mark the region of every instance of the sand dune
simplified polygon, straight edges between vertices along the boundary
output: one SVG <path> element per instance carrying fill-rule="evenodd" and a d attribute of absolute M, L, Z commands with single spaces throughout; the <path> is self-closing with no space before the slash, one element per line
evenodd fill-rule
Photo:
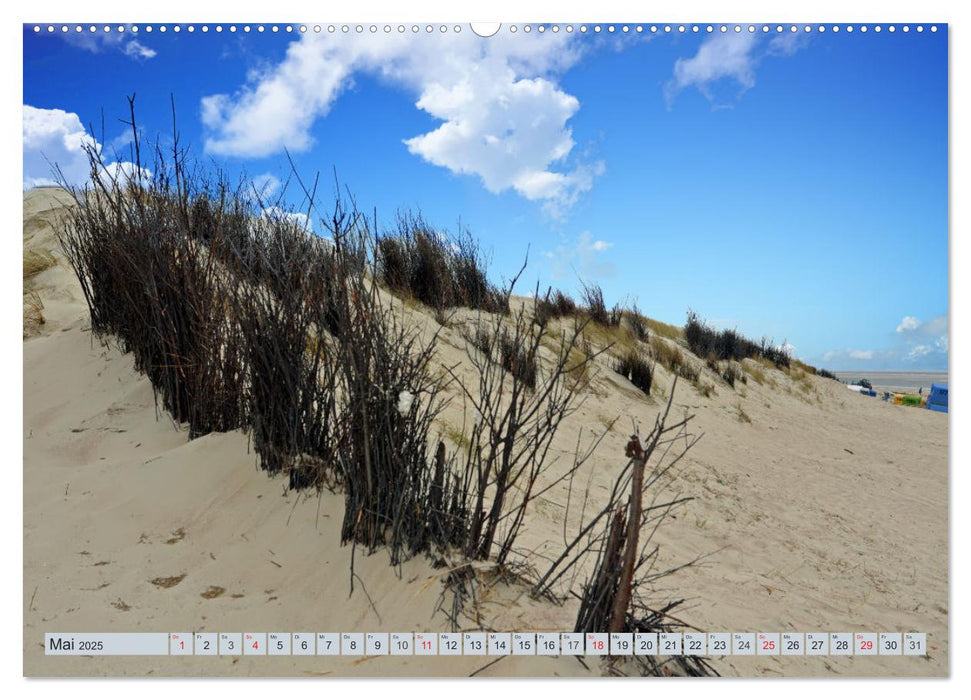
<path fill-rule="evenodd" d="M 51 250 L 59 262 L 32 280 L 46 319 L 24 339 L 24 664 L 25 675 L 467 675 L 489 663 L 489 658 L 196 657 L 192 658 L 45 658 L 42 641 L 46 631 L 447 631 L 447 619 L 437 611 L 443 572 L 419 556 L 395 572 L 384 553 L 357 557 L 354 594 L 350 595 L 350 548 L 339 545 L 342 496 L 287 493 L 285 480 L 266 477 L 241 432 L 211 435 L 189 442 L 185 431 L 156 410 L 151 383 L 133 370 L 132 359 L 92 338 L 78 282 L 58 251 L 51 227 L 64 193 L 44 188 L 24 196 L 24 248 Z M 713 657 L 712 664 L 722 675 L 945 675 L 948 671 L 947 415 L 883 403 L 816 376 L 797 381 L 777 370 L 766 370 L 763 385 L 751 378 L 736 390 L 721 382 L 709 399 L 684 384 L 675 393 L 675 410 L 695 412 L 694 431 L 704 433 L 668 489 L 694 498 L 657 532 L 661 569 L 707 554 L 702 563 L 661 580 L 658 601 L 686 598 L 678 617 L 704 631 L 927 631 L 929 657 Z M 603 368 L 581 409 L 567 420 L 558 450 L 569 456 L 579 431 L 601 434 L 612 418 L 622 417 L 581 476 L 596 500 L 621 468 L 631 417 L 649 425 L 659 409 L 660 397 L 647 399 L 625 380 Z M 503 630 L 571 630 L 576 607 L 529 600 L 522 587 L 499 582 L 483 589 L 479 607 L 484 625 Z M 562 538 L 565 494 L 555 489 L 535 504 L 523 535 L 522 548 L 551 552 Z M 597 675 L 601 670 L 593 659 L 508 657 L 484 670 L 481 675 Z M 444 330 L 439 359 L 456 364 L 465 356 L 458 330 Z M 441 419 L 460 426 L 462 408 L 457 401 Z M 410 317 L 431 329 L 432 318 L 409 306 Z M 671 377 L 662 370 L 656 383 L 669 388 Z"/>

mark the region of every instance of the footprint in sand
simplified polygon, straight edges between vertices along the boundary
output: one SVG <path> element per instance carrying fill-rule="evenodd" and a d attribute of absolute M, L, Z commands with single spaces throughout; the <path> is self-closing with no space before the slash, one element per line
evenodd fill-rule
<path fill-rule="evenodd" d="M 225 589 L 220 586 L 214 586 L 212 585 L 207 588 L 207 590 L 201 593 L 200 596 L 205 599 L 209 600 L 217 598 L 221 596 L 225 593 Z"/>
<path fill-rule="evenodd" d="M 150 583 L 160 588 L 171 588 L 182 582 L 187 574 L 184 573 L 180 575 L 165 577 L 159 577 L 151 580 Z"/>
<path fill-rule="evenodd" d="M 185 529 L 180 527 L 175 531 L 171 533 L 171 537 L 165 541 L 165 545 L 172 545 L 176 544 L 181 541 L 186 537 L 186 533 Z"/>

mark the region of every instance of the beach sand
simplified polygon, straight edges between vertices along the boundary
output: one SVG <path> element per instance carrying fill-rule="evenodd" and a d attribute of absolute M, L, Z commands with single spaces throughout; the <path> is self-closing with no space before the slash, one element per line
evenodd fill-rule
<path fill-rule="evenodd" d="M 32 280 L 46 320 L 24 340 L 24 674 L 29 676 L 142 675 L 469 675 L 495 659 L 485 657 L 45 657 L 44 632 L 121 631 L 192 632 L 449 631 L 439 604 L 443 572 L 421 556 L 394 570 L 382 550 L 369 557 L 357 550 L 353 596 L 349 574 L 352 549 L 338 542 L 344 499 L 338 494 L 287 493 L 285 480 L 265 476 L 243 433 L 212 434 L 190 442 L 185 431 L 155 407 L 151 383 L 133 370 L 132 358 L 92 338 L 80 286 L 59 251 L 50 225 L 65 194 L 46 188 L 24 196 L 24 249 L 51 249 L 60 262 Z M 675 615 L 702 631 L 927 631 L 928 657 L 711 657 L 715 670 L 728 676 L 939 676 L 948 674 L 948 416 L 856 395 L 835 381 L 810 376 L 800 382 L 777 370 L 765 370 L 764 385 L 751 378 L 736 390 L 721 382 L 709 399 L 683 383 L 674 395 L 675 412 L 694 412 L 693 431 L 705 434 L 679 467 L 669 493 L 692 497 L 656 533 L 661 570 L 704 556 L 700 563 L 660 580 L 651 601 L 686 600 Z M 591 501 L 601 498 L 623 465 L 631 417 L 650 426 L 663 397 L 645 398 L 623 378 L 602 370 L 582 408 L 567 420 L 556 447 L 563 457 L 572 454 L 577 434 L 602 433 L 611 418 L 622 417 L 578 479 L 590 484 Z M 532 601 L 516 584 L 483 585 L 478 607 L 483 626 L 510 631 L 571 631 L 576 605 Z M 556 488 L 532 506 L 521 547 L 549 553 L 562 546 L 565 491 Z M 505 657 L 479 675 L 600 675 L 598 659 Z M 460 363 L 464 355 L 458 331 L 444 330 L 439 359 Z M 430 329 L 435 321 L 411 307 L 410 316 Z M 442 420 L 461 423 L 460 406 L 454 405 Z M 669 390 L 671 377 L 661 370 L 656 383 Z"/>

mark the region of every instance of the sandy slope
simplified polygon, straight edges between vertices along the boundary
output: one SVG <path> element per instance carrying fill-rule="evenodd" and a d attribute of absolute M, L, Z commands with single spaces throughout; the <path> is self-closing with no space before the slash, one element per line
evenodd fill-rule
<path fill-rule="evenodd" d="M 151 674 L 358 675 L 469 674 L 491 660 L 481 657 L 452 659 L 246 658 L 46 658 L 41 647 L 44 631 L 378 631 L 447 630 L 445 618 L 436 611 L 443 573 L 419 557 L 396 574 L 383 553 L 356 559 L 360 580 L 349 598 L 349 548 L 339 547 L 340 495 L 304 496 L 286 492 L 282 481 L 264 476 L 241 433 L 206 436 L 193 442 L 165 415 L 157 417 L 150 383 L 133 371 L 131 358 L 92 340 L 78 283 L 64 262 L 35 278 L 47 321 L 24 345 L 24 666 L 26 675 Z M 942 675 L 947 673 L 947 416 L 864 398 L 831 381 L 811 378 L 806 390 L 781 372 L 767 371 L 764 385 L 751 379 L 737 391 L 720 382 L 710 399 L 683 385 L 675 395 L 676 412 L 695 412 L 694 431 L 704 433 L 669 489 L 694 498 L 658 531 L 662 569 L 707 553 L 704 563 L 661 580 L 657 600 L 688 599 L 679 617 L 706 631 L 927 631 L 929 658 L 714 658 L 713 665 L 724 675 Z M 621 467 L 630 416 L 651 423 L 662 396 L 646 399 L 625 380 L 603 370 L 583 406 L 564 429 L 559 451 L 568 456 L 580 431 L 602 433 L 610 419 L 624 415 L 581 476 L 596 501 Z M 575 609 L 531 601 L 515 586 L 497 585 L 483 592 L 480 609 L 485 625 L 506 630 L 569 630 Z M 578 514 L 565 512 L 566 490 L 558 488 L 536 503 L 521 545 L 542 554 L 555 551 L 564 528 L 574 528 Z M 49 227 L 58 192 L 41 189 L 24 195 L 24 245 L 57 249 Z M 567 675 L 597 673 L 573 659 L 506 658 L 482 674 Z M 444 331 L 441 358 L 455 363 L 464 356 L 458 331 Z M 455 403 L 443 420 L 461 425 L 460 404 Z M 174 587 L 159 587 L 152 579 L 185 576 Z M 411 310 L 413 317 L 430 327 L 433 321 Z"/>

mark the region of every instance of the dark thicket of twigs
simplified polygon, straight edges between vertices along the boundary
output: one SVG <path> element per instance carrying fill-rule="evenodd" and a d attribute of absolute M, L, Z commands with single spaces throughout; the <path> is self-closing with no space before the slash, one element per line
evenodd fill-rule
<path fill-rule="evenodd" d="M 379 274 L 388 288 L 404 296 L 410 296 L 437 310 L 455 307 L 466 307 L 491 312 L 508 313 L 508 301 L 504 292 L 489 282 L 485 272 L 486 262 L 477 241 L 466 232 L 454 238 L 429 226 L 419 214 L 398 212 L 395 229 L 377 238 L 376 264 Z"/>
<path fill-rule="evenodd" d="M 766 338 L 757 343 L 743 336 L 733 329 L 727 329 L 719 332 L 700 319 L 695 312 L 689 310 L 685 331 L 685 339 L 690 350 L 699 357 L 713 357 L 717 360 L 733 360 L 737 361 L 747 358 L 764 358 L 772 362 L 778 367 L 790 367 L 791 357 L 785 345 L 776 346 Z"/>
<path fill-rule="evenodd" d="M 611 327 L 620 325 L 623 314 L 623 310 L 619 304 L 608 310 L 605 303 L 601 287 L 593 283 L 583 285 L 582 298 L 585 312 L 591 320 L 605 327 Z"/>
<path fill-rule="evenodd" d="M 649 338 L 649 330 L 645 318 L 635 301 L 626 314 L 630 328 L 636 339 L 642 342 L 648 342 Z"/>
<path fill-rule="evenodd" d="M 272 473 L 289 471 L 291 488 L 321 484 L 335 461 L 338 440 L 336 414 L 336 379 L 321 330 L 333 330 L 334 299 L 328 286 L 337 265 L 334 254 L 320 239 L 310 238 L 293 221 L 263 221 L 255 227 L 247 263 L 261 273 L 249 272 L 250 283 L 235 282 L 234 316 L 240 328 L 243 350 L 249 372 L 246 393 L 249 423 L 254 445 L 264 469 Z M 293 254 L 285 256 L 275 251 L 292 246 Z"/>
<path fill-rule="evenodd" d="M 202 244 L 204 235 L 214 235 L 208 224 L 190 214 L 188 187 L 179 161 L 169 168 L 158 150 L 151 186 L 145 188 L 140 170 L 127 174 L 106 171 L 100 155 L 89 147 L 88 154 L 92 168 L 91 188 L 86 192 L 73 191 L 78 203 L 60 237 L 63 251 L 77 274 L 90 311 L 92 331 L 99 335 L 115 337 L 123 350 L 133 354 L 136 368 L 150 377 L 158 402 L 178 421 L 188 423 L 190 436 L 241 427 L 245 409 L 241 401 L 245 370 L 239 328 L 226 314 L 235 294 L 232 285 L 223 285 L 222 273 Z M 202 193 L 214 186 L 200 177 L 194 184 Z"/>
<path fill-rule="evenodd" d="M 329 241 L 307 231 L 304 218 L 282 213 L 244 183 L 234 187 L 219 175 L 212 180 L 188 168 L 177 135 L 170 153 L 155 145 L 148 175 L 132 107 L 134 169 L 127 173 L 106 169 L 101 152 L 88 150 L 93 177 L 91 189 L 75 190 L 75 220 L 61 231 L 61 241 L 82 283 L 96 335 L 117 339 L 152 380 L 162 406 L 190 426 L 190 438 L 215 430 L 246 429 L 264 470 L 288 474 L 291 487 L 341 485 L 347 502 L 341 538 L 372 550 L 387 546 L 394 564 L 417 553 L 457 549 L 469 557 L 507 560 L 522 525 L 527 505 L 538 495 L 538 478 L 554 461 L 546 457 L 560 422 L 575 408 L 578 391 L 567 375 L 589 359 L 575 352 L 580 325 L 544 367 L 539 359 L 545 323 L 534 323 L 524 310 L 507 317 L 512 286 L 500 291 L 486 280 L 481 256 L 472 240 L 447 241 L 416 217 L 399 216 L 396 236 L 375 236 L 375 227 L 338 188 L 332 210 L 318 210 L 316 181 L 307 187 L 295 173 L 308 208 L 329 234 Z M 474 401 L 478 417 L 465 454 L 448 454 L 429 435 L 442 404 L 443 381 L 430 371 L 438 337 L 426 338 L 405 323 L 401 308 L 380 295 L 379 279 L 434 305 L 464 304 L 481 309 L 489 357 L 473 356 L 482 373 Z M 403 254 L 394 264 L 393 250 Z"/>
<path fill-rule="evenodd" d="M 537 374 L 537 358 L 533 349 L 524 347 L 518 344 L 515 335 L 505 327 L 485 328 L 479 325 L 474 332 L 466 335 L 466 339 L 486 357 L 498 364 L 514 377 L 516 385 L 521 385 L 530 390 L 534 390 L 536 386 Z"/>
<path fill-rule="evenodd" d="M 620 308 L 607 313 L 598 287 L 585 290 L 586 316 L 577 315 L 575 302 L 560 293 L 538 297 L 535 314 L 509 303 L 518 275 L 502 290 L 488 282 L 478 245 L 469 237 L 450 242 L 417 217 L 400 215 L 395 233 L 379 236 L 376 222 L 360 214 L 353 199 L 336 188 L 333 207 L 320 210 L 316 181 L 306 185 L 294 171 L 307 214 L 284 214 L 281 197 L 269 203 L 246 181 L 233 185 L 219 172 L 214 177 L 189 168 L 175 129 L 170 150 L 155 144 L 149 155 L 143 152 L 131 97 L 132 169 L 106 168 L 102 153 L 90 146 L 91 186 L 71 189 L 78 207 L 57 234 L 90 308 L 92 333 L 134 355 L 136 367 L 151 379 L 158 405 L 188 427 L 190 439 L 210 432 L 242 429 L 250 436 L 262 469 L 288 477 L 290 488 L 335 488 L 344 492 L 343 542 L 371 551 L 386 547 L 394 566 L 421 552 L 450 567 L 445 586 L 454 588 L 452 621 L 467 600 L 475 600 L 473 560 L 491 560 L 503 576 L 520 576 L 528 555 L 515 549 L 530 504 L 553 487 L 570 484 L 607 432 L 583 446 L 578 438 L 572 461 L 553 471 L 552 445 L 564 420 L 581 406 L 583 383 L 575 380 L 599 354 L 581 345 L 584 326 L 591 320 L 617 326 Z M 556 582 L 576 576 L 581 562 L 596 555 L 595 575 L 583 586 L 577 629 L 662 629 L 666 612 L 647 608 L 637 593 L 659 573 L 649 573 L 656 551 L 638 543 L 638 531 L 655 526 L 678 501 L 642 506 L 640 500 L 690 446 L 682 422 L 666 428 L 667 409 L 646 442 L 643 460 L 633 455 L 603 510 L 586 524 L 544 575 L 535 574 L 534 594 L 553 598 Z M 438 335 L 428 336 L 409 324 L 401 302 L 382 292 L 379 283 L 438 309 L 459 305 L 480 309 L 475 333 L 467 336 L 468 358 L 478 378 L 468 387 L 453 368 L 432 371 Z M 444 390 L 450 381 L 474 418 L 457 453 L 432 437 L 433 423 L 447 401 Z M 650 392 L 651 367 L 636 365 L 637 383 Z M 565 315 L 573 318 L 572 328 L 553 333 L 548 323 Z M 324 238 L 307 229 L 311 216 L 325 231 Z M 686 442 L 664 466 L 676 438 Z M 645 465 L 660 452 L 659 464 L 647 473 Z"/>
<path fill-rule="evenodd" d="M 409 328 L 403 320 L 401 305 L 383 303 L 376 280 L 365 274 L 341 267 L 337 273 L 347 286 L 340 312 L 348 341 L 333 344 L 332 351 L 342 398 L 341 420 L 347 430 L 338 459 L 344 486 L 346 504 L 341 539 L 362 544 L 370 551 L 387 545 L 395 565 L 421 551 L 442 550 L 462 542 L 467 520 L 466 496 L 446 459 L 443 445 L 439 444 L 430 459 L 432 423 L 444 404 L 440 397 L 443 381 L 433 376 L 431 365 L 437 336 L 423 341 L 417 328 Z M 353 201 L 337 196 L 329 227 L 340 260 L 366 258 L 368 254 L 370 224 L 354 210 Z"/>
<path fill-rule="evenodd" d="M 654 374 L 654 362 L 641 350 L 637 348 L 631 348 L 614 362 L 614 371 L 629 379 L 632 384 L 650 397 Z"/>
<path fill-rule="evenodd" d="M 536 298 L 534 316 L 538 321 L 547 323 L 551 320 L 566 317 L 573 317 L 577 316 L 579 310 L 576 303 L 571 297 L 560 290 L 554 292 L 548 291 L 544 296 Z"/>
<path fill-rule="evenodd" d="M 509 319 L 497 315 L 479 320 L 479 338 L 494 339 L 490 342 L 468 344 L 468 358 L 478 377 L 477 386 L 468 387 L 458 381 L 459 388 L 475 416 L 464 455 L 459 457 L 461 471 L 471 497 L 469 534 L 465 548 L 466 557 L 480 559 L 493 558 L 500 566 L 508 560 L 523 524 L 527 506 L 537 497 L 572 477 L 590 456 L 598 441 L 584 450 L 578 447 L 572 464 L 559 470 L 555 478 L 540 479 L 554 463 L 549 454 L 552 443 L 564 419 L 579 408 L 582 400 L 578 385 L 570 377 L 594 358 L 578 351 L 586 321 L 575 320 L 573 327 L 563 334 L 554 348 L 547 348 L 545 362 L 538 362 L 544 354 L 543 340 L 547 330 L 548 318 L 532 318 L 523 305 L 512 311 Z M 516 368 L 520 361 L 536 368 L 520 372 Z M 518 349 L 512 358 L 501 346 Z"/>

